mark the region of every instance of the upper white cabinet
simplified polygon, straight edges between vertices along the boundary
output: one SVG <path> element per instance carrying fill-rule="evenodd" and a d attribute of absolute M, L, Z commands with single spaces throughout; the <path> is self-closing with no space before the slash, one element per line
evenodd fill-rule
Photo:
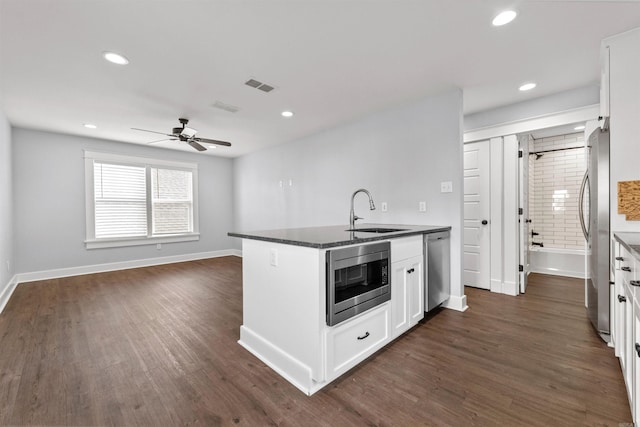
<path fill-rule="evenodd" d="M 604 78 L 601 90 L 601 110 L 610 116 L 610 193 L 611 215 L 611 229 L 617 232 L 634 231 L 640 231 L 638 223 L 633 221 L 627 221 L 625 215 L 617 213 L 618 187 L 618 181 L 638 180 L 638 160 L 640 156 L 640 149 L 638 123 L 640 116 L 640 28 L 605 39 L 602 43 L 603 61 L 602 67 Z"/>
<path fill-rule="evenodd" d="M 606 121 L 603 119 L 610 116 L 610 101 L 609 97 L 610 83 L 610 49 L 608 45 L 603 45 L 601 48 L 600 67 L 601 65 L 600 79 L 600 113 L 601 119 L 600 124 L 602 127 Z"/>

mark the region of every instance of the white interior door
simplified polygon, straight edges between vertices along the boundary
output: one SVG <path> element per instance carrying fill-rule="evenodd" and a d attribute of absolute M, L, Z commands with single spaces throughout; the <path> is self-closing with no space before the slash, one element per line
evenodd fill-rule
<path fill-rule="evenodd" d="M 519 207 L 522 213 L 519 216 L 519 221 L 520 231 L 519 242 L 520 254 L 519 254 L 521 270 L 519 274 L 520 293 L 525 293 L 527 285 L 527 281 L 529 268 L 529 262 L 528 258 L 529 252 L 529 193 L 528 189 L 529 177 L 529 147 L 528 136 L 519 138 L 520 151 L 522 154 L 519 160 Z"/>
<path fill-rule="evenodd" d="M 490 289 L 490 140 L 464 144 L 464 246 L 463 269 L 463 285 L 486 289 Z"/>

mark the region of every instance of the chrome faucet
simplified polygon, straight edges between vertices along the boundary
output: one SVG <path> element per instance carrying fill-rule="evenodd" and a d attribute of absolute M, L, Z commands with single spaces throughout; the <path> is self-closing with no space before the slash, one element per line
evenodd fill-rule
<path fill-rule="evenodd" d="M 355 229 L 355 221 L 359 219 L 363 219 L 363 218 L 356 216 L 354 212 L 354 199 L 356 195 L 361 192 L 365 193 L 369 197 L 370 210 L 375 210 L 375 206 L 372 198 L 368 190 L 364 189 L 358 189 L 353 193 L 351 197 L 350 220 L 350 229 Z"/>

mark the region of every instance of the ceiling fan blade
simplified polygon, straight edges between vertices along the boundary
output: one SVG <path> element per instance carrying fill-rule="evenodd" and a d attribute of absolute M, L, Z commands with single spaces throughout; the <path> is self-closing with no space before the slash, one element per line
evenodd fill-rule
<path fill-rule="evenodd" d="M 229 146 L 233 145 L 229 142 L 217 140 L 202 138 L 198 138 L 193 138 L 193 140 L 200 142 L 214 144 L 225 146 Z"/>
<path fill-rule="evenodd" d="M 176 138 L 166 138 L 158 140 L 157 140 L 145 143 L 148 144 L 152 144 L 161 142 L 166 141 L 174 141 L 178 139 Z"/>
<path fill-rule="evenodd" d="M 176 136 L 172 134 L 168 134 L 161 132 L 153 131 L 144 129 L 136 128 L 130 128 L 133 130 L 143 131 L 153 133 L 159 134 L 171 137 L 172 137 Z"/>
<path fill-rule="evenodd" d="M 199 151 L 205 151 L 208 149 L 197 142 L 192 139 L 190 139 L 186 141 L 189 145 Z"/>

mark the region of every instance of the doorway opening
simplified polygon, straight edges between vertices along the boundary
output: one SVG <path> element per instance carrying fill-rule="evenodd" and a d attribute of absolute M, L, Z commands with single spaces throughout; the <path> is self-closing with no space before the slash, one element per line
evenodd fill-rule
<path fill-rule="evenodd" d="M 529 273 L 539 273 L 578 278 L 585 278 L 586 241 L 583 232 L 584 204 L 588 202 L 584 197 L 585 190 L 583 178 L 587 169 L 587 156 L 585 140 L 584 123 L 575 123 L 565 126 L 530 132 L 518 136 L 520 147 L 524 155 L 520 164 L 520 176 L 523 182 L 520 186 L 520 200 L 524 213 L 520 218 L 521 228 L 521 262 L 525 275 Z M 526 276 L 521 279 L 526 282 Z"/>

